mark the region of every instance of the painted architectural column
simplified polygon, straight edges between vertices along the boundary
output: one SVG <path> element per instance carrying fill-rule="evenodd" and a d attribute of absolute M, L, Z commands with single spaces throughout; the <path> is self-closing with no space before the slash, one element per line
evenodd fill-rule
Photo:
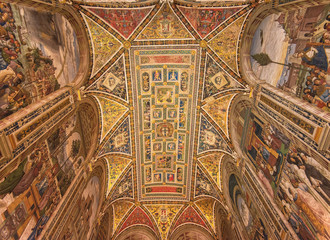
<path fill-rule="evenodd" d="M 80 217 L 85 219 L 84 225 L 88 223 L 88 218 L 93 218 L 93 224 L 98 224 L 95 220 L 104 197 L 106 178 L 105 170 L 106 165 L 99 161 L 91 161 L 91 157 L 94 152 L 98 129 L 98 122 L 95 103 L 87 98 L 80 99 L 80 92 L 75 93 L 71 87 L 65 87 L 48 96 L 37 104 L 31 105 L 6 118 L 2 125 L 2 146 L 8 146 L 7 150 L 11 155 L 8 159 L 9 163 L 1 169 L 0 193 L 2 206 L 0 210 L 0 231 L 3 235 L 10 225 L 8 236 L 26 239 L 33 236 L 45 239 L 61 235 L 67 235 L 73 229 L 72 225 L 68 230 L 66 222 L 78 224 Z M 83 239 L 86 234 L 96 234 L 91 231 L 85 229 L 80 231 L 71 232 L 78 239 Z M 18 220 L 21 224 L 13 224 L 12 219 L 16 215 L 18 210 L 21 214 Z M 85 215 L 81 217 L 81 209 L 86 209 Z M 86 193 L 92 191 L 92 198 Z M 91 224 L 88 229 L 96 229 Z M 44 230 L 36 232 L 36 228 Z"/>
<path fill-rule="evenodd" d="M 72 88 L 70 87 L 65 87 L 47 96 L 41 100 L 24 108 L 12 115 L 0 121 L 0 176 L 1 178 L 8 173 L 6 169 L 13 169 L 18 164 L 17 160 L 19 156 L 25 153 L 28 149 L 33 147 L 37 141 L 41 139 L 44 135 L 50 131 L 59 123 L 69 116 L 76 108 L 75 104 L 76 98 Z"/>
<path fill-rule="evenodd" d="M 104 194 L 106 185 L 106 173 L 105 165 L 100 161 L 95 161 L 89 168 L 81 169 L 72 183 L 65 196 L 61 201 L 58 208 L 56 210 L 52 215 L 39 238 L 40 239 L 65 239 L 69 238 L 78 239 L 96 239 L 100 222 L 97 220 L 100 214 L 100 210 L 105 198 Z"/>
<path fill-rule="evenodd" d="M 304 149 L 306 148 L 312 151 L 319 162 L 329 170 L 330 139 L 329 130 L 330 132 L 330 113 L 317 108 L 307 102 L 290 95 L 265 83 L 257 86 L 255 90 L 255 105 L 261 115 L 268 120 L 276 125 L 280 129 L 286 132 L 286 135 L 295 142 L 298 140 L 300 146 Z"/>
<path fill-rule="evenodd" d="M 293 230 L 281 212 L 272 198 L 269 198 L 260 181 L 249 164 L 245 164 L 244 167 L 242 179 L 251 193 L 251 197 L 260 210 L 260 213 L 264 218 L 272 237 L 279 240 L 284 239 L 298 239 Z"/>
<path fill-rule="evenodd" d="M 250 196 L 258 206 L 264 221 L 264 226 L 269 229 L 274 239 L 298 239 L 302 236 L 326 236 L 326 229 L 323 225 L 324 217 L 329 214 L 328 195 L 327 186 L 329 186 L 329 145 L 329 113 L 322 110 L 298 98 L 288 94 L 266 83 L 256 85 L 251 96 L 253 100 L 251 106 L 246 99 L 241 99 L 245 104 L 239 102 L 234 108 L 235 117 L 232 126 L 234 132 L 242 132 L 242 134 L 236 134 L 236 141 L 243 153 L 238 151 L 241 160 L 237 162 L 243 166 L 241 177 L 250 192 Z M 315 211 L 321 213 L 316 216 Z"/>

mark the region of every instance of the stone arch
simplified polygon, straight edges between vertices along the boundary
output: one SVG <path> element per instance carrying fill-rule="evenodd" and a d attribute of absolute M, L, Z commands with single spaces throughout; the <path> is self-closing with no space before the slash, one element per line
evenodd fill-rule
<path fill-rule="evenodd" d="M 227 211 L 232 212 L 233 209 L 230 208 L 231 205 L 230 204 L 228 184 L 230 175 L 234 174 L 238 176 L 240 176 L 240 173 L 235 161 L 232 157 L 227 156 L 226 158 L 225 156 L 222 160 L 220 171 L 222 184 L 222 191 L 227 204 L 229 208 L 230 209 L 226 209 Z"/>
<path fill-rule="evenodd" d="M 210 233 L 203 228 L 199 226 L 192 224 L 183 224 L 185 225 L 179 227 L 171 234 L 170 239 L 173 240 L 212 240 L 214 239 Z"/>
<path fill-rule="evenodd" d="M 65 238 L 88 239 L 92 239 L 97 236 L 98 222 L 101 222 L 98 218 L 101 207 L 105 199 L 103 193 L 105 189 L 106 176 L 105 175 L 106 167 L 102 161 L 98 161 L 79 172 L 79 176 L 71 186 L 67 197 L 70 200 L 62 202 L 59 209 L 57 209 L 53 216 L 48 222 L 46 226 L 48 230 L 44 232 L 40 235 L 40 238 L 57 238 L 61 239 Z"/>
<path fill-rule="evenodd" d="M 257 206 L 253 199 L 252 199 L 250 187 L 245 182 L 241 166 L 238 168 L 233 159 L 226 158 L 222 169 L 224 185 L 223 193 L 227 203 L 229 215 L 229 219 L 231 219 L 232 226 L 230 227 L 235 229 L 235 233 L 241 238 L 246 239 L 256 239 L 256 237 L 268 237 L 268 229 L 263 221 Z"/>
<path fill-rule="evenodd" d="M 221 204 L 217 203 L 216 202 L 215 209 L 215 219 L 216 233 L 219 239 L 224 240 L 230 240 L 239 239 L 238 235 L 237 235 L 234 223 L 230 215 L 226 209 Z"/>
<path fill-rule="evenodd" d="M 111 232 L 110 221 L 111 223 L 111 216 L 109 212 L 106 212 L 100 221 L 100 225 L 98 229 L 98 231 L 97 238 L 95 239 L 101 240 L 105 240 L 109 239 L 109 236 Z"/>
<path fill-rule="evenodd" d="M 219 231 L 222 233 L 230 228 L 234 228 L 235 232 L 235 234 L 238 239 L 248 237 L 242 235 L 244 230 L 241 225 L 239 217 L 237 212 L 230 197 L 229 188 L 229 180 L 231 175 L 233 175 L 240 176 L 240 172 L 234 159 L 228 156 L 222 160 L 221 169 L 221 173 L 222 189 L 224 198 L 227 204 L 227 209 L 222 209 L 218 207 L 218 211 L 220 211 L 220 213 L 216 213 L 221 215 L 222 216 L 226 214 L 224 213 L 227 213 L 227 219 L 223 221 L 222 225 L 218 226 L 220 229 L 216 231 Z M 230 227 L 229 223 L 231 223 Z"/>
<path fill-rule="evenodd" d="M 272 9 L 271 3 L 261 5 L 253 10 L 249 17 L 249 21 L 248 21 L 243 33 L 242 38 L 245 41 L 241 41 L 240 52 L 240 59 L 241 59 L 239 68 L 244 78 L 250 86 L 254 86 L 261 81 L 257 78 L 252 69 L 251 65 L 250 54 L 250 50 L 254 34 L 257 28 L 260 24 L 264 18 L 271 14 L 270 10 Z"/>
<path fill-rule="evenodd" d="M 229 113 L 230 116 L 229 131 L 234 148 L 238 155 L 241 156 L 243 155 L 242 150 L 241 141 L 244 136 L 244 127 L 245 123 L 249 118 L 250 113 L 253 108 L 253 104 L 252 99 L 244 95 L 240 95 L 240 96 L 235 98 L 232 103 L 232 106 Z"/>
<path fill-rule="evenodd" d="M 109 240 L 112 239 L 113 229 L 113 222 L 114 214 L 113 209 L 109 203 L 108 199 L 105 196 L 102 205 L 101 205 L 97 224 L 96 229 L 97 227 L 97 236 L 95 239 L 105 240 Z M 107 163 L 99 159 L 96 161 L 102 164 L 102 166 Z M 107 187 L 107 180 L 106 181 L 105 182 L 105 191 Z M 106 175 L 105 177 L 106 179 L 108 178 L 108 176 Z M 109 174 L 107 172 L 104 174 Z M 105 195 L 104 193 L 102 194 Z"/>
<path fill-rule="evenodd" d="M 83 101 L 78 102 L 77 111 L 77 113 L 79 116 L 80 123 L 83 130 L 83 135 L 84 145 L 86 148 L 86 159 L 90 159 L 93 156 L 98 144 L 97 145 L 98 134 L 100 126 L 100 122 L 97 105 L 96 105 L 95 101 L 93 101 L 91 97 L 87 97 L 82 100 Z"/>
<path fill-rule="evenodd" d="M 116 240 L 156 240 L 158 239 L 154 232 L 150 229 L 148 227 L 140 226 L 133 226 L 135 227 L 131 227 L 125 230 L 116 237 Z"/>

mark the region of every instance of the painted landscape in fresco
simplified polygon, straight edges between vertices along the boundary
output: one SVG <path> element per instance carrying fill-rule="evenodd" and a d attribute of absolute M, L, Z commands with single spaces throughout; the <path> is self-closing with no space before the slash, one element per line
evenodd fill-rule
<path fill-rule="evenodd" d="M 56 129 L 54 132 L 47 140 L 38 144 L 26 158 L 22 159 L 18 167 L 8 174 L 6 178 L 1 180 L 0 185 L 0 239 L 36 239 L 40 234 L 66 192 L 86 156 L 82 146 L 79 127 L 77 124 L 77 117 L 74 115 Z"/>
<path fill-rule="evenodd" d="M 100 181 L 98 177 L 95 176 L 91 178 L 83 192 L 81 198 L 79 202 L 80 209 L 84 209 L 86 211 L 80 211 L 80 216 L 77 220 L 76 224 L 76 228 L 78 231 L 85 232 L 78 235 L 81 240 L 85 235 L 88 240 L 91 235 L 93 228 L 92 228 L 96 218 L 97 214 L 98 207 L 100 199 L 100 189 L 101 191 Z"/>
<path fill-rule="evenodd" d="M 31 9 L 3 3 L 0 3 L 0 47 L 1 51 L 0 58 L 0 119 L 8 116 L 20 109 L 34 102 L 36 102 L 45 96 L 70 83 L 74 80 L 79 66 L 79 55 L 76 36 L 70 24 L 65 18 L 58 14 L 52 14 Z"/>
<path fill-rule="evenodd" d="M 67 189 L 70 185 L 78 170 L 81 164 L 84 159 L 83 157 L 77 158 L 79 153 L 82 146 L 81 136 L 76 127 L 77 121 L 76 115 L 73 115 L 68 121 L 57 129 L 47 140 L 48 145 L 53 163 L 59 165 L 59 170 L 56 176 L 58 182 L 62 184 L 58 185 L 63 196 Z"/>
<path fill-rule="evenodd" d="M 88 182 L 73 209 L 71 213 L 71 217 L 67 221 L 60 235 L 59 239 L 90 239 L 93 229 L 93 223 L 95 222 L 101 193 L 101 186 L 99 178 L 97 176 L 93 176 Z M 85 211 L 81 211 L 82 208 Z"/>
<path fill-rule="evenodd" d="M 271 63 L 265 66 L 261 66 L 258 62 L 251 57 L 251 62 L 252 68 L 257 77 L 272 85 L 297 96 L 326 111 L 330 111 L 330 69 L 329 65 L 330 49 L 330 5 L 319 5 L 321 6 L 312 7 L 305 9 L 301 9 L 279 14 L 273 14 L 264 19 L 256 31 L 253 39 L 250 56 L 261 53 L 266 53 L 272 61 L 284 64 L 286 65 Z"/>
<path fill-rule="evenodd" d="M 236 176 L 232 174 L 229 179 L 229 194 L 231 198 L 233 205 L 236 209 L 238 213 L 242 223 L 245 228 L 250 240 L 251 239 L 255 240 L 262 239 L 268 239 L 268 235 L 265 231 L 265 227 L 263 222 L 257 215 L 256 208 L 253 204 L 249 195 L 246 191 L 244 186 L 242 186 L 240 182 Z"/>

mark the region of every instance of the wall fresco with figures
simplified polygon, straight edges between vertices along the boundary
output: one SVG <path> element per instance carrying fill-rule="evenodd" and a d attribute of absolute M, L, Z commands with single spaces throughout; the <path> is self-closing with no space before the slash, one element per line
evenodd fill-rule
<path fill-rule="evenodd" d="M 84 160 L 85 150 L 83 146 L 83 142 L 81 136 L 80 131 L 78 131 L 79 127 L 77 124 L 78 119 L 77 115 L 73 115 L 68 121 L 57 129 L 48 137 L 47 141 L 49 149 L 53 162 L 59 164 L 59 171 L 57 175 L 57 180 L 60 184 L 60 189 L 62 196 L 64 194 L 74 178 L 76 176 L 77 172 Z M 83 156 L 78 157 L 78 153 L 83 153 Z"/>
<path fill-rule="evenodd" d="M 262 239 L 268 239 L 268 236 L 265 230 L 265 226 L 262 220 L 258 217 L 257 208 L 251 200 L 251 198 L 244 185 L 242 185 L 240 180 L 235 174 L 231 174 L 229 178 L 229 186 L 228 188 L 233 207 L 237 212 L 238 216 L 246 231 L 249 239 L 255 239 L 253 240 Z"/>
<path fill-rule="evenodd" d="M 76 35 L 70 24 L 63 16 L 34 10 L 32 8 L 22 7 L 12 4 L 0 3 L 1 16 L 0 31 L 0 45 L 1 49 L 0 60 L 0 119 L 10 115 L 20 109 L 43 98 L 43 97 L 72 82 L 77 74 L 79 66 L 79 53 Z"/>
<path fill-rule="evenodd" d="M 329 232 L 329 223 L 328 219 L 329 213 L 328 207 L 330 200 L 330 177 L 329 172 L 325 166 L 315 157 L 315 153 L 308 152 L 304 149 L 297 147 L 279 130 L 255 115 L 251 113 L 249 121 L 245 126 L 247 133 L 246 138 L 242 140 L 246 156 L 255 168 L 255 174 L 269 196 L 274 199 L 284 215 L 285 218 L 300 239 L 327 239 Z"/>
<path fill-rule="evenodd" d="M 284 215 L 300 239 L 328 239 L 330 227 L 329 218 L 330 213 L 328 209 L 330 201 L 330 176 L 328 170 L 314 159 L 312 155 L 307 154 L 303 149 L 299 149 L 292 145 L 287 156 L 287 160 L 283 168 L 283 171 L 277 194 L 277 203 L 281 208 Z"/>
<path fill-rule="evenodd" d="M 247 136 L 245 144 L 245 151 L 248 157 L 255 167 L 258 176 L 260 180 L 264 185 L 270 195 L 273 196 L 275 195 L 278 185 L 281 173 L 288 151 L 290 144 L 290 140 L 284 135 L 279 130 L 268 123 L 251 114 L 251 118 L 249 124 L 248 129 L 251 129 Z"/>
<path fill-rule="evenodd" d="M 76 114 L 74 114 L 53 132 L 46 141 L 43 141 L 33 148 L 29 155 L 21 160 L 17 168 L 13 170 L 9 174 L 0 184 L 0 200 L 1 204 L 0 213 L 0 233 L 3 239 L 13 239 L 19 237 L 22 239 L 36 239 L 42 232 L 42 230 L 52 215 L 60 201 L 62 199 L 77 173 L 86 156 L 81 137 L 81 132 L 78 119 Z"/>
<path fill-rule="evenodd" d="M 78 237 L 81 237 L 86 236 L 87 240 L 90 237 L 93 229 L 93 225 L 97 216 L 97 212 L 99 207 L 100 195 L 101 195 L 100 190 L 101 190 L 100 181 L 98 177 L 94 175 L 89 181 L 86 187 L 83 192 L 79 202 L 80 209 L 85 209 L 85 211 L 81 212 L 80 210 L 80 217 L 78 217 L 76 223 L 75 227 L 76 231 L 82 232 L 81 233 L 82 234 L 78 234 Z M 86 232 L 84 234 L 83 231 L 84 231 Z"/>
<path fill-rule="evenodd" d="M 101 181 L 98 176 L 92 176 L 87 183 L 83 188 L 79 196 L 76 196 L 76 201 L 72 210 L 70 213 L 70 217 L 63 228 L 59 234 L 61 236 L 57 239 L 88 239 L 93 236 L 94 224 L 97 217 L 100 201 L 101 203 Z"/>
<path fill-rule="evenodd" d="M 270 84 L 307 101 L 312 104 L 326 111 L 330 111 L 330 103 L 329 90 L 330 86 L 329 73 L 330 73 L 328 60 L 330 55 L 330 5 L 320 5 L 314 7 L 306 8 L 302 8 L 298 10 L 292 10 L 285 13 L 276 14 L 272 14 L 264 19 L 256 31 L 253 40 L 251 50 L 251 60 L 252 68 L 257 77 L 264 80 Z M 281 64 L 271 63 L 265 66 L 261 66 L 258 62 L 266 61 L 259 56 L 259 60 L 255 60 L 252 56 L 260 53 L 266 53 L 272 61 L 280 63 Z"/>

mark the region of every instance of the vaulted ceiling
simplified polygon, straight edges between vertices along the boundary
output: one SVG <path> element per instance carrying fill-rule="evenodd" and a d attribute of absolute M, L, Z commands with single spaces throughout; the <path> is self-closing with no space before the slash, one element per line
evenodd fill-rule
<path fill-rule="evenodd" d="M 223 157 L 232 155 L 234 151 L 229 129 L 231 102 L 239 95 L 249 91 L 239 71 L 239 47 L 245 23 L 255 5 L 242 2 L 234 3 L 223 2 L 211 5 L 191 4 L 184 2 L 154 2 L 132 4 L 73 4 L 74 8 L 79 12 L 89 34 L 91 55 L 90 78 L 84 92 L 97 102 L 100 120 L 99 145 L 94 157 L 103 159 L 108 166 L 107 201 L 113 209 L 114 220 L 113 233 L 117 235 L 130 226 L 142 224 L 152 229 L 159 238 L 165 239 L 178 227 L 186 223 L 198 224 L 213 235 L 215 234 L 214 209 L 216 202 L 223 203 L 220 175 L 220 164 Z"/>

